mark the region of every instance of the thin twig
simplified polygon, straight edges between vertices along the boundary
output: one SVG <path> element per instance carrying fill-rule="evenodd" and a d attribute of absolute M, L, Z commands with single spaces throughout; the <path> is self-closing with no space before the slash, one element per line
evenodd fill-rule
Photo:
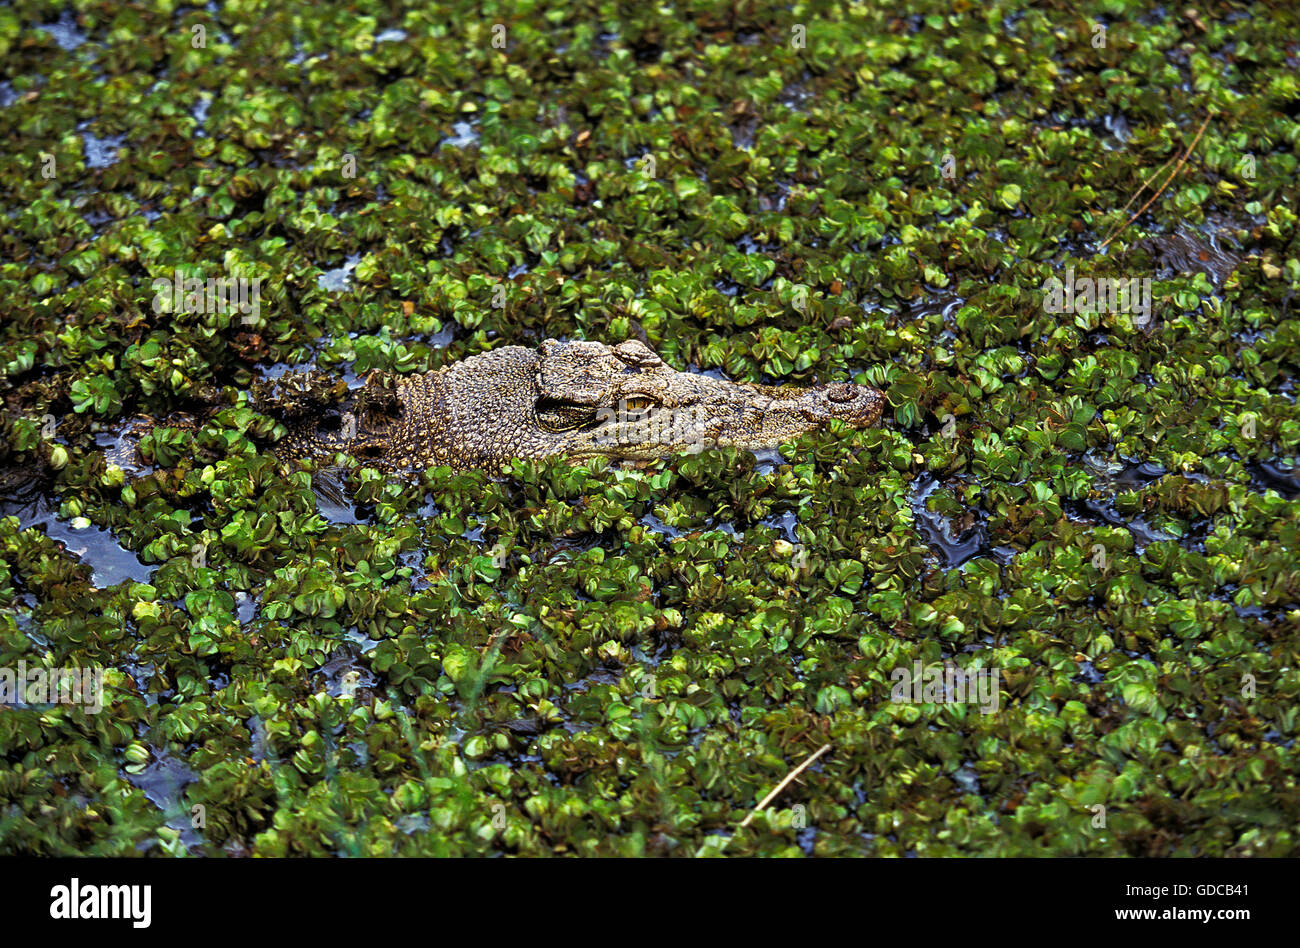
<path fill-rule="evenodd" d="M 827 743 L 809 757 L 796 768 L 789 773 L 771 792 L 767 794 L 757 806 L 744 820 L 739 827 L 743 829 L 790 783 L 823 754 L 831 748 L 831 744 Z"/>
<path fill-rule="evenodd" d="M 1146 211 L 1159 197 L 1167 188 L 1180 171 L 1201 139 L 1214 113 L 1210 112 L 1205 119 L 1188 148 L 1160 189 L 1136 212 L 1122 225 L 1103 241 L 1098 249 L 1102 250 L 1124 230 Z"/>
<path fill-rule="evenodd" d="M 1176 151 L 1161 167 L 1151 174 L 1133 194 L 1120 211 L 1120 213 L 1124 213 L 1150 184 L 1154 180 L 1179 158 Z"/>

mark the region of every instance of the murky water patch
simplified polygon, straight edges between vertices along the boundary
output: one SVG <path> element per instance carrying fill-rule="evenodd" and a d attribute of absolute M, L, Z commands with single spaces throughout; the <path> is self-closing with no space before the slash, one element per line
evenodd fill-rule
<path fill-rule="evenodd" d="M 479 143 L 482 135 L 471 122 L 459 121 L 453 124 L 453 134 L 443 139 L 439 144 L 439 148 L 453 148 L 466 149 Z"/>
<path fill-rule="evenodd" d="M 112 166 L 119 161 L 118 151 L 125 143 L 126 139 L 125 135 L 106 136 L 100 137 L 93 134 L 86 130 L 88 123 L 84 123 L 78 129 L 83 141 L 83 145 L 86 163 L 89 168 L 100 169 Z"/>
<path fill-rule="evenodd" d="M 786 85 L 775 98 L 776 103 L 798 113 L 807 113 L 810 104 L 815 98 L 815 93 L 809 88 L 807 84 L 811 77 L 806 70 L 800 81 Z"/>
<path fill-rule="evenodd" d="M 346 290 L 351 283 L 353 271 L 362 259 L 361 253 L 354 253 L 346 258 L 345 263 L 339 267 L 324 271 L 317 277 L 318 287 L 330 292 L 340 292 Z"/>
<path fill-rule="evenodd" d="M 312 479 L 312 485 L 317 503 L 317 511 L 324 520 L 335 525 L 371 525 L 375 523 L 373 506 L 354 503 L 347 495 L 345 482 L 346 474 L 339 468 L 326 468 L 316 472 Z"/>
<path fill-rule="evenodd" d="M 151 692 L 150 687 L 157 672 L 157 668 L 153 663 L 140 661 L 138 652 L 133 651 L 120 668 L 129 675 L 134 683 L 137 691 L 147 706 L 153 706 L 158 704 L 160 700 L 167 700 L 175 695 L 174 689 L 168 689 L 157 692 Z"/>
<path fill-rule="evenodd" d="M 410 583 L 412 592 L 417 592 L 430 588 L 432 584 L 425 573 L 424 561 L 429 553 L 425 548 L 399 553 L 396 558 L 399 567 L 411 569 Z"/>
<path fill-rule="evenodd" d="M 755 472 L 765 476 L 771 474 L 788 463 L 775 447 L 750 450 L 755 459 Z"/>
<path fill-rule="evenodd" d="M 1285 603 L 1266 605 L 1252 603 L 1244 605 L 1238 602 L 1239 594 L 1242 588 L 1238 583 L 1225 583 L 1207 596 L 1209 600 L 1227 603 L 1233 610 L 1237 617 L 1244 620 L 1255 620 L 1266 625 L 1280 624 L 1300 619 L 1300 603 Z M 1267 643 L 1261 642 L 1256 645 L 1263 651 L 1268 651 Z"/>
<path fill-rule="evenodd" d="M 368 636 L 354 627 L 345 630 L 344 638 L 355 647 L 359 655 L 368 655 L 378 646 L 379 640 L 373 639 Z"/>
<path fill-rule="evenodd" d="M 400 831 L 408 835 L 417 835 L 427 832 L 432 824 L 429 816 L 421 813 L 413 813 L 411 814 L 403 814 L 394 821 L 394 826 Z"/>
<path fill-rule="evenodd" d="M 1104 139 L 1102 143 L 1104 149 L 1111 150 L 1124 149 L 1132 138 L 1132 133 L 1129 121 L 1122 113 L 1112 113 L 1105 116 L 1102 120 L 1102 126 L 1118 143 L 1117 147 Z"/>
<path fill-rule="evenodd" d="M 75 17 L 70 10 L 64 10 L 56 22 L 40 24 L 37 28 L 48 33 L 62 50 L 69 51 L 75 50 L 87 42 L 89 36 L 78 27 Z"/>
<path fill-rule="evenodd" d="M 1156 528 L 1140 516 L 1134 517 L 1126 517 L 1117 511 L 1109 500 L 1102 498 L 1087 498 L 1079 501 L 1067 501 L 1063 506 L 1069 516 L 1078 522 L 1090 524 L 1104 523 L 1108 525 L 1127 529 L 1134 539 L 1134 552 L 1140 556 L 1151 543 L 1167 541 L 1176 541 L 1181 538 Z"/>
<path fill-rule="evenodd" d="M 398 341 L 416 341 L 425 343 L 431 349 L 446 349 L 455 339 L 459 326 L 451 322 L 444 322 L 442 327 L 438 332 L 403 338 Z"/>
<path fill-rule="evenodd" d="M 799 540 L 795 530 L 799 523 L 798 513 L 794 510 L 787 510 L 779 514 L 773 514 L 759 522 L 763 525 L 781 531 L 784 540 L 792 544 L 798 544 Z"/>
<path fill-rule="evenodd" d="M 358 656 L 350 648 L 337 650 L 316 674 L 321 681 L 325 692 L 334 698 L 347 696 L 364 698 L 366 692 L 376 686 L 379 680 L 367 665 L 357 660 Z"/>
<path fill-rule="evenodd" d="M 128 420 L 105 431 L 97 433 L 95 437 L 96 446 L 104 450 L 108 461 L 122 468 L 130 479 L 136 479 L 152 473 L 157 469 L 153 466 L 144 462 L 138 455 L 138 445 L 141 438 L 152 424 L 152 420 L 137 417 Z"/>
<path fill-rule="evenodd" d="M 681 536 L 681 531 L 666 524 L 652 513 L 647 512 L 637 521 L 643 526 L 655 533 L 665 537 L 670 540 Z"/>
<path fill-rule="evenodd" d="M 924 473 L 913 480 L 908 496 L 908 501 L 913 513 L 918 534 L 939 558 L 941 567 L 946 570 L 957 568 L 988 551 L 989 538 L 984 513 L 969 507 L 969 516 L 976 522 L 965 524 L 954 524 L 947 516 L 927 508 L 927 500 L 944 485 L 930 473 Z"/>
<path fill-rule="evenodd" d="M 82 517 L 65 520 L 59 518 L 56 499 L 40 494 L 34 497 L 17 500 L 0 499 L 0 516 L 17 516 L 20 530 L 36 528 L 41 530 L 77 560 L 92 567 L 91 585 L 98 589 L 106 589 L 127 580 L 148 584 L 158 567 L 143 563 L 136 554 L 122 546 L 112 532 Z"/>
<path fill-rule="evenodd" d="M 1273 461 L 1246 464 L 1246 467 L 1251 476 L 1251 488 L 1261 493 L 1267 490 L 1274 490 L 1287 500 L 1293 500 L 1300 496 L 1300 467 L 1292 467 Z"/>
<path fill-rule="evenodd" d="M 39 603 L 35 595 L 29 592 L 22 592 L 15 597 L 8 607 L 14 617 L 17 630 L 42 649 L 48 647 L 50 641 L 40 632 L 35 616 Z"/>
<path fill-rule="evenodd" d="M 1157 462 L 1132 459 L 1110 461 L 1090 451 L 1083 456 L 1083 463 L 1095 476 L 1094 497 L 1063 501 L 1063 509 L 1073 521 L 1094 525 L 1104 524 L 1127 529 L 1134 540 L 1134 552 L 1140 556 L 1151 543 L 1170 541 L 1176 542 L 1185 549 L 1204 552 L 1203 540 L 1214 518 L 1192 519 L 1185 533 L 1177 534 L 1161 529 L 1142 515 L 1131 516 L 1121 513 L 1115 505 L 1116 498 L 1122 493 L 1142 491 L 1146 486 L 1167 477 L 1177 477 L 1196 483 L 1208 483 L 1208 478 L 1196 472 L 1170 472 Z"/>
<path fill-rule="evenodd" d="M 365 380 L 356 374 L 353 368 L 354 363 L 350 362 L 329 370 L 318 368 L 317 361 L 321 353 L 317 351 L 307 363 L 292 364 L 284 363 L 276 363 L 270 366 L 258 367 L 256 376 L 263 381 L 275 381 L 291 374 L 303 374 L 315 372 L 323 372 L 343 379 L 350 391 L 355 391 L 365 386 Z"/>
<path fill-rule="evenodd" d="M 621 677 L 621 668 L 606 666 L 601 666 L 582 678 L 563 683 L 561 687 L 565 692 L 570 693 L 576 692 L 583 693 L 590 689 L 593 685 L 600 684 L 616 687 Z"/>
<path fill-rule="evenodd" d="M 181 844 L 188 848 L 203 845 L 203 838 L 194 827 L 194 815 L 184 799 L 185 788 L 198 780 L 198 776 L 178 759 L 172 757 L 163 750 L 153 748 L 154 761 L 137 770 L 137 765 L 127 765 L 125 779 L 143 792 L 146 798 L 165 814 L 165 826 L 178 833 Z M 136 847 L 145 852 L 160 843 L 157 839 L 147 839 Z"/>
<path fill-rule="evenodd" d="M 1097 685 L 1105 682 L 1105 675 L 1096 669 L 1091 661 L 1086 660 L 1076 663 L 1079 670 L 1073 678 L 1074 681 L 1091 685 Z"/>
<path fill-rule="evenodd" d="M 737 529 L 731 522 L 725 521 L 719 521 L 711 517 L 706 521 L 705 532 L 719 532 L 727 535 L 731 538 L 731 542 L 742 542 L 745 537 L 745 532 Z"/>
<path fill-rule="evenodd" d="M 597 61 L 602 62 L 608 58 L 611 53 L 613 44 L 621 42 L 621 34 L 616 31 L 603 31 L 597 34 L 593 47 L 593 56 Z"/>
<path fill-rule="evenodd" d="M 249 627 L 256 615 L 260 602 L 258 598 L 243 591 L 239 591 L 234 594 L 236 605 L 236 617 L 242 629 Z"/>
<path fill-rule="evenodd" d="M 196 137 L 203 137 L 207 134 L 204 128 L 213 99 L 212 94 L 204 92 L 199 95 L 198 99 L 190 111 L 191 116 L 197 121 L 197 127 L 194 133 Z"/>
<path fill-rule="evenodd" d="M 1016 556 L 1020 555 L 1021 551 L 1009 546 L 1000 545 L 990 548 L 990 554 L 993 560 L 1002 566 L 1010 565 Z"/>
<path fill-rule="evenodd" d="M 270 746 L 268 731 L 260 715 L 254 714 L 244 723 L 250 734 L 250 757 L 256 763 L 269 759 L 277 759 Z"/>

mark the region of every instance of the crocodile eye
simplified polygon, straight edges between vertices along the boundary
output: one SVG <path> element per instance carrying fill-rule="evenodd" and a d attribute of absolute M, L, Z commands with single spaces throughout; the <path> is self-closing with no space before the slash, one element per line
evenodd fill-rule
<path fill-rule="evenodd" d="M 553 432 L 561 432 L 594 426 L 598 421 L 596 409 L 591 406 L 550 398 L 541 398 L 536 402 L 535 413 L 539 426 Z"/>
<path fill-rule="evenodd" d="M 630 397 L 623 400 L 622 404 L 625 409 L 630 412 L 641 412 L 655 407 L 657 404 L 653 399 L 646 397 Z"/>

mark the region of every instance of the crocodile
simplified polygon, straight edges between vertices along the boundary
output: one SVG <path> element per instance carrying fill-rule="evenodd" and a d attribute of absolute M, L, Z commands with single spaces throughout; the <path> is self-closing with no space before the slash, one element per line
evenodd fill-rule
<path fill-rule="evenodd" d="M 673 370 L 646 344 L 633 339 L 611 346 L 596 342 L 545 339 L 537 349 L 508 345 L 405 380 L 373 372 L 349 403 L 307 413 L 307 418 L 289 421 L 289 431 L 271 449 L 280 460 L 332 459 L 341 453 L 382 469 L 421 468 L 444 465 L 459 470 L 478 468 L 502 474 L 514 459 L 543 459 L 562 455 L 576 461 L 601 456 L 635 463 L 718 445 L 755 449 L 773 447 L 834 420 L 861 429 L 878 423 L 885 399 L 880 391 L 844 381 L 807 388 L 776 387 L 728 381 L 703 374 Z"/>

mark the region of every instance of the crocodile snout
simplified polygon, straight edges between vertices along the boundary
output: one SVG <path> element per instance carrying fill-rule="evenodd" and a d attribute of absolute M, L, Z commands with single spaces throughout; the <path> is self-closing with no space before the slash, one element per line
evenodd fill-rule
<path fill-rule="evenodd" d="M 883 394 L 874 388 L 847 382 L 838 382 L 810 390 L 804 397 L 807 403 L 803 408 L 803 415 L 810 421 L 821 422 L 839 420 L 858 428 L 869 427 L 877 423 L 881 415 L 884 401 Z"/>

